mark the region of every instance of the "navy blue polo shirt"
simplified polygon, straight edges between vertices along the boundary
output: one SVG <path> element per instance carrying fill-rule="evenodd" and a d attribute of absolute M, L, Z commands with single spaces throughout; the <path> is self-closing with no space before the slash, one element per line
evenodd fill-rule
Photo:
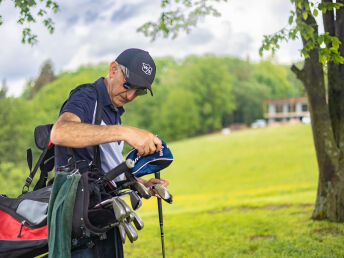
<path fill-rule="evenodd" d="M 80 118 L 82 123 L 94 124 L 96 111 L 97 103 L 97 95 L 95 89 L 91 87 L 82 87 L 74 91 L 64 103 L 60 111 L 60 115 L 66 112 L 70 112 L 76 115 Z M 123 107 L 114 107 L 109 97 L 103 77 L 92 83 L 98 89 L 100 96 L 102 107 L 101 125 L 117 125 L 121 124 L 121 116 L 124 112 Z M 119 142 L 114 142 L 100 145 L 100 151 L 102 170 L 105 173 L 120 164 L 123 160 L 122 152 L 123 148 L 123 141 Z M 89 164 L 93 159 L 93 146 L 85 148 L 76 148 L 72 149 L 76 160 L 86 160 Z M 59 167 L 67 164 L 68 153 L 66 147 L 59 146 L 55 146 L 55 170 Z"/>

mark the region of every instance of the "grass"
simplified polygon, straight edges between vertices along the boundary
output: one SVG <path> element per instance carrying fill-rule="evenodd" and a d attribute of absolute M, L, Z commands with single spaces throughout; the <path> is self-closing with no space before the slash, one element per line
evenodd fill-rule
<path fill-rule="evenodd" d="M 317 167 L 310 125 L 289 125 L 261 129 L 240 131 L 227 135 L 216 134 L 170 144 L 175 160 L 170 167 L 162 172 L 162 176 L 170 181 L 169 189 L 174 196 L 174 204 L 163 203 L 166 257 L 344 257 L 344 225 L 335 223 L 314 221 L 310 219 L 315 201 L 317 182 Z M 127 239 L 125 250 L 125 257 L 161 257 L 160 232 L 158 221 L 156 199 L 144 200 L 143 205 L 137 212 L 145 222 L 145 228 L 139 232 L 139 239 L 132 244 Z"/>

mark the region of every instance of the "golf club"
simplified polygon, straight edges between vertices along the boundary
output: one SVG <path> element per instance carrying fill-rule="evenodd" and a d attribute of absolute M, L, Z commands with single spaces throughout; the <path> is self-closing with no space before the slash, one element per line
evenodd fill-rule
<path fill-rule="evenodd" d="M 132 208 L 134 209 L 132 210 L 136 210 L 141 207 L 142 203 L 142 201 L 138 194 L 136 192 L 132 191 L 129 194 Z"/>
<path fill-rule="evenodd" d="M 120 204 L 121 204 L 124 209 L 126 213 L 126 217 L 128 217 L 130 215 L 131 211 L 132 211 L 128 205 L 124 200 L 119 197 L 117 198 L 119 199 L 117 199 Z"/>
<path fill-rule="evenodd" d="M 133 214 L 133 222 L 137 230 L 141 230 L 144 226 L 144 224 L 141 218 L 134 212 L 130 213 Z"/>
<path fill-rule="evenodd" d="M 125 217 L 126 216 L 126 212 L 125 209 L 122 205 L 118 200 L 119 197 L 116 197 L 112 198 L 113 202 L 112 203 L 115 216 L 118 221 L 122 221 Z"/>
<path fill-rule="evenodd" d="M 163 185 L 159 184 L 156 184 L 150 187 L 151 190 L 155 190 L 155 191 L 162 199 L 170 204 L 172 204 L 173 199 L 172 196 L 167 189 Z"/>
<path fill-rule="evenodd" d="M 131 224 L 126 221 L 123 221 L 122 224 L 129 239 L 131 243 L 132 243 L 138 239 L 138 235 L 137 232 Z"/>
<path fill-rule="evenodd" d="M 149 199 L 151 196 L 150 192 L 149 194 L 149 189 L 146 187 L 141 183 L 137 181 L 136 181 L 134 185 L 135 190 L 136 189 L 140 196 L 141 196 L 146 199 Z"/>
<path fill-rule="evenodd" d="M 126 217 L 127 222 L 129 222 L 129 223 L 133 221 L 134 219 L 134 212 L 133 211 L 129 214 L 130 215 Z"/>
<path fill-rule="evenodd" d="M 123 245 L 124 244 L 126 239 L 126 232 L 122 223 L 119 223 L 118 227 L 120 234 Z"/>

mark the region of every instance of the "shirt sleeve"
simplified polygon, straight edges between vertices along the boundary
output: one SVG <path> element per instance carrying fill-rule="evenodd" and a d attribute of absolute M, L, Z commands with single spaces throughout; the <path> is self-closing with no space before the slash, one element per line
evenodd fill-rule
<path fill-rule="evenodd" d="M 78 116 L 83 123 L 92 123 L 93 117 L 95 110 L 96 99 L 97 99 L 95 90 L 91 87 L 82 87 L 84 88 L 77 89 L 70 94 L 68 99 L 65 102 L 62 107 L 60 111 L 60 115 L 64 113 L 65 112 L 70 112 Z"/>

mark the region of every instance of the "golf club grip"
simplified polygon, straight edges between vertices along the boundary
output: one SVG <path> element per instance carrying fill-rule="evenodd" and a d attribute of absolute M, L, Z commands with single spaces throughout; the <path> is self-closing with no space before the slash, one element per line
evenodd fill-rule
<path fill-rule="evenodd" d="M 110 181 L 114 179 L 121 174 L 131 170 L 130 169 L 133 167 L 133 164 L 131 164 L 132 161 L 128 159 L 127 161 L 123 162 L 119 165 L 104 175 L 103 180 L 106 181 Z"/>

